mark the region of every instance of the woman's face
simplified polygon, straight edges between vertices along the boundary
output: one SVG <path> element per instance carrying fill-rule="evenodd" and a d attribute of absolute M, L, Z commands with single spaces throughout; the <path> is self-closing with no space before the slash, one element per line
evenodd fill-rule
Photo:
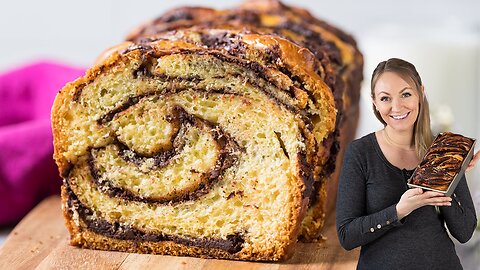
<path fill-rule="evenodd" d="M 398 131 L 405 131 L 413 129 L 414 124 L 417 118 L 419 111 L 419 95 L 413 86 L 408 83 L 394 72 L 384 72 L 379 78 L 374 88 L 374 97 L 373 102 L 380 114 L 383 120 L 392 128 Z"/>

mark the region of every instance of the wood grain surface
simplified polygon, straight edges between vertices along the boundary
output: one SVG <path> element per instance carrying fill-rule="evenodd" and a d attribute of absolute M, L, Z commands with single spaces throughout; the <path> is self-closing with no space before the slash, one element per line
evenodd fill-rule
<path fill-rule="evenodd" d="M 347 252 L 339 245 L 332 219 L 327 221 L 325 234 L 326 240 L 316 243 L 298 243 L 293 257 L 289 260 L 277 263 L 269 263 L 249 262 L 169 256 L 139 254 L 81 249 L 69 245 L 69 236 L 61 213 L 60 198 L 56 196 L 46 199 L 27 215 L 11 232 L 0 251 L 0 269 L 190 269 L 197 270 L 216 269 L 268 270 L 311 269 L 355 269 L 359 254 L 359 249 Z"/>

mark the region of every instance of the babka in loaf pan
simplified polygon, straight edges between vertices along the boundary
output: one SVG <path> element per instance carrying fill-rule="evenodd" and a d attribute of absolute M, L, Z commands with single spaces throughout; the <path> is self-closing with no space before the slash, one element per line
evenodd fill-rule
<path fill-rule="evenodd" d="M 329 151 L 323 143 L 335 131 L 336 111 L 333 94 L 318 73 L 318 61 L 310 51 L 276 35 L 247 34 L 225 29 L 205 29 L 168 33 L 148 41 L 121 44 L 82 77 L 64 87 L 56 97 L 52 111 L 52 124 L 54 136 L 54 156 L 64 181 L 62 188 L 63 211 L 71 237 L 71 244 L 96 249 L 247 260 L 280 260 L 289 256 L 293 248 L 312 193 L 314 172 L 319 156 L 328 156 Z M 212 45 L 204 41 L 218 36 L 227 37 L 231 46 Z"/>
<path fill-rule="evenodd" d="M 408 182 L 408 185 L 413 188 L 418 187 L 443 193 L 447 196 L 451 196 L 469 164 L 473 156 L 475 141 L 474 139 L 450 132 L 444 132 L 437 135 L 435 139 L 420 163 L 416 168 Z"/>

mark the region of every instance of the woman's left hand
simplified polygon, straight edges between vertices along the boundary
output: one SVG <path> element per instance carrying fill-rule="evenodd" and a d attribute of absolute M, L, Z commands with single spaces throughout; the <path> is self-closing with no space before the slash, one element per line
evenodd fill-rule
<path fill-rule="evenodd" d="M 478 161 L 480 160 L 480 151 L 477 151 L 477 152 L 473 157 L 468 166 L 466 170 L 467 172 L 473 169 Z"/>

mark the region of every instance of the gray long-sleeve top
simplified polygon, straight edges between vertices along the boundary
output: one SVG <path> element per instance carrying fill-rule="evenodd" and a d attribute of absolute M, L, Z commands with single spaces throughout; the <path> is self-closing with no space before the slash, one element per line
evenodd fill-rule
<path fill-rule="evenodd" d="M 373 132 L 351 143 L 346 150 L 341 171 L 337 198 L 336 213 L 337 232 L 341 245 L 348 250 L 361 246 L 360 256 L 357 269 L 463 269 L 456 253 L 454 245 L 447 233 L 445 224 L 452 236 L 463 243 L 470 239 L 475 229 L 477 220 L 475 210 L 465 177 L 461 179 L 455 191 L 451 206 L 439 207 L 439 212 L 432 206 L 425 206 L 416 210 L 401 220 L 397 219 L 396 205 L 402 195 L 408 188 L 406 181 L 413 171 L 402 170 L 390 163 L 383 154 Z"/>

